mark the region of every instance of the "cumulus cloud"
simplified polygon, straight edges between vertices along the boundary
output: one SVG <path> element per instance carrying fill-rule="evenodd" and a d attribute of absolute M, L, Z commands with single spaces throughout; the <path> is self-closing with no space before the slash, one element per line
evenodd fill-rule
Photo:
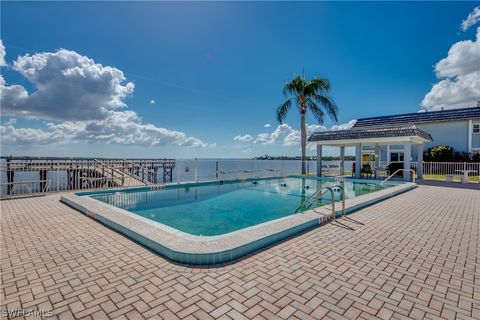
<path fill-rule="evenodd" d="M 57 132 L 44 130 L 35 128 L 16 128 L 14 123 L 6 123 L 0 126 L 0 133 L 2 146 L 3 145 L 28 146 L 33 145 L 51 145 L 59 143 L 67 143 L 68 138 L 61 135 Z"/>
<path fill-rule="evenodd" d="M 287 124 L 285 123 L 280 125 L 271 133 L 261 133 L 257 135 L 257 137 L 254 142 L 256 144 L 261 144 L 265 145 L 278 143 L 279 142 L 284 139 L 295 130 Z"/>
<path fill-rule="evenodd" d="M 36 91 L 30 94 L 21 85 L 6 85 L 4 79 L 0 76 L 0 96 L 2 104 L 2 116 L 11 115 L 48 120 L 53 120 L 40 128 L 17 128 L 15 119 L 11 119 L 0 126 L 1 140 L 2 145 L 26 146 L 31 144 L 40 145 L 52 145 L 84 142 L 129 145 L 154 146 L 171 145 L 193 147 L 216 147 L 183 132 L 159 127 L 145 122 L 135 111 L 122 109 L 127 107 L 124 101 L 127 96 L 133 93 L 134 84 L 126 81 L 123 72 L 113 67 L 97 64 L 91 59 L 75 52 L 62 49 L 54 53 L 42 53 L 20 57 L 13 63 L 13 67 L 36 87 Z"/>
<path fill-rule="evenodd" d="M 239 135 L 235 136 L 233 140 L 235 141 L 244 142 L 248 142 L 253 140 L 254 139 L 251 135 L 247 134 L 245 135 Z"/>
<path fill-rule="evenodd" d="M 268 133 L 261 133 L 257 135 L 257 137 L 254 142 L 256 144 L 270 144 L 274 142 L 270 142 L 270 134 Z"/>
<path fill-rule="evenodd" d="M 210 145 L 197 138 L 189 136 L 183 132 L 156 127 L 155 125 L 143 123 L 141 118 L 133 111 L 110 111 L 108 116 L 104 120 L 81 121 L 67 121 L 59 123 L 48 123 L 45 128 L 15 128 L 15 122 L 9 121 L 0 127 L 2 135 L 2 144 L 8 145 L 45 144 L 62 144 L 84 142 L 91 143 L 95 143 L 99 142 L 109 144 L 153 146 L 173 145 L 177 146 L 200 147 L 214 147 L 214 145 Z"/>
<path fill-rule="evenodd" d="M 291 146 L 300 144 L 301 140 L 301 134 L 300 130 L 295 129 L 285 123 L 280 125 L 271 133 L 262 133 L 258 134 L 254 141 L 255 144 L 269 145 L 276 144 L 282 144 L 285 146 Z M 329 130 L 328 128 L 322 125 L 314 124 L 307 124 L 306 127 L 307 135 L 307 139 L 313 132 Z M 351 128 L 355 124 L 356 120 L 352 120 L 347 123 L 342 124 L 338 125 L 334 125 L 330 130 L 342 130 Z"/>
<path fill-rule="evenodd" d="M 354 126 L 357 121 L 358 120 L 350 120 L 349 122 L 338 125 L 336 125 L 332 126 L 331 130 L 346 130 L 350 129 Z"/>
<path fill-rule="evenodd" d="M 480 32 L 480 27 L 477 30 L 477 37 L 476 41 L 467 40 L 465 41 L 460 41 L 454 44 L 449 50 L 447 57 L 439 61 L 435 66 L 435 71 L 438 78 L 454 77 L 473 73 L 480 70 L 480 44 L 479 40 Z"/>
<path fill-rule="evenodd" d="M 474 8 L 472 12 L 470 12 L 466 19 L 462 21 L 461 26 L 461 27 L 464 32 L 468 30 L 470 27 L 474 25 L 480 21 L 480 6 L 478 6 Z"/>
<path fill-rule="evenodd" d="M 271 124 L 269 123 L 267 123 L 263 126 L 266 128 L 272 127 L 271 126 Z"/>
<path fill-rule="evenodd" d="M 438 83 L 434 84 L 430 92 L 426 94 L 420 106 L 425 110 L 436 110 L 454 108 L 471 107 L 476 106 L 478 100 L 480 100 L 480 28 L 477 28 L 476 37 L 474 41 L 470 40 L 460 41 L 454 44 L 450 49 L 446 58 L 439 61 L 435 66 L 435 71 L 438 78 L 441 79 Z"/>
<path fill-rule="evenodd" d="M 19 85 L 8 86 L 3 82 L 0 86 L 0 94 L 2 102 L 2 114 L 53 120 L 100 120 L 108 117 L 108 111 L 126 107 L 124 100 L 134 91 L 134 83 L 127 82 L 123 72 L 116 68 L 95 63 L 92 59 L 81 55 L 73 51 L 61 49 L 53 53 L 46 52 L 18 57 L 13 63 L 13 68 L 25 77 L 37 89 L 29 94 L 26 89 Z"/>
<path fill-rule="evenodd" d="M 6 66 L 5 55 L 6 57 L 6 52 L 5 48 L 3 44 L 3 42 L 0 38 L 0 67 L 2 66 Z"/>

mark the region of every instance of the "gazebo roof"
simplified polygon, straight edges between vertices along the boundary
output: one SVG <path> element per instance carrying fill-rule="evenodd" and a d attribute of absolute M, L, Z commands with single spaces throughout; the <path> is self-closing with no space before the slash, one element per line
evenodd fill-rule
<path fill-rule="evenodd" d="M 309 142 L 323 142 L 321 141 L 338 143 L 345 142 L 345 143 L 352 142 L 367 142 L 370 140 L 390 140 L 394 141 L 398 140 L 411 138 L 415 140 L 423 142 L 426 141 L 433 141 L 432 137 L 426 132 L 413 125 L 404 125 L 402 126 L 379 126 L 363 128 L 355 128 L 344 130 L 335 130 L 316 132 L 311 135 L 308 139 Z"/>

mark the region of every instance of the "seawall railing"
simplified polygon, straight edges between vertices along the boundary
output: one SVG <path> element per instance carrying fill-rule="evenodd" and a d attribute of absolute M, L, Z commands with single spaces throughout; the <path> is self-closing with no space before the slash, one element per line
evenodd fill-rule
<path fill-rule="evenodd" d="M 301 160 L 265 160 L 243 159 L 118 159 L 92 158 L 56 158 L 34 157 L 2 157 L 0 164 L 0 198 L 41 195 L 56 192 L 146 186 L 157 188 L 170 183 L 199 182 L 221 180 L 242 180 L 251 178 L 274 177 L 281 177 L 289 175 L 296 175 L 301 173 Z M 461 170 L 470 170 L 468 177 L 471 182 L 478 182 L 480 173 L 480 163 L 438 162 L 423 162 L 423 179 L 445 180 L 447 175 L 454 175 L 454 181 L 460 181 Z M 322 172 L 324 176 L 340 176 L 340 160 L 324 160 L 322 164 Z M 312 175 L 316 173 L 316 161 L 310 159 L 307 163 L 307 174 Z M 351 175 L 353 161 L 345 161 L 345 175 Z M 412 168 L 417 171 L 417 163 L 412 162 Z M 380 166 L 387 166 L 385 162 L 380 162 Z"/>
<path fill-rule="evenodd" d="M 172 182 L 173 171 L 176 164 L 175 159 L 111 159 L 89 158 L 59 158 L 37 157 L 2 157 L 0 164 L 0 197 L 4 198 L 44 194 L 54 192 L 102 189 L 120 187 L 130 187 L 150 185 Z"/>

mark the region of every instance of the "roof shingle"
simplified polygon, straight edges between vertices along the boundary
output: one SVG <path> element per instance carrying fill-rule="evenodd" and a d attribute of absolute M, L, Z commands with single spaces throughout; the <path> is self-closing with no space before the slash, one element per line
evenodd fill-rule
<path fill-rule="evenodd" d="M 316 132 L 311 135 L 308 139 L 309 142 L 322 141 L 345 140 L 380 138 L 399 137 L 416 136 L 431 141 L 434 139 L 429 134 L 413 125 L 407 126 L 395 126 L 397 127 L 390 126 L 362 128 L 355 128 L 344 130 L 336 130 Z"/>
<path fill-rule="evenodd" d="M 359 119 L 352 128 L 360 128 L 389 125 L 393 126 L 424 123 L 432 122 L 449 121 L 473 119 L 480 119 L 480 107 L 474 107 L 472 108 L 452 109 L 448 110 L 425 112 L 421 112 L 395 115 L 374 117 Z"/>

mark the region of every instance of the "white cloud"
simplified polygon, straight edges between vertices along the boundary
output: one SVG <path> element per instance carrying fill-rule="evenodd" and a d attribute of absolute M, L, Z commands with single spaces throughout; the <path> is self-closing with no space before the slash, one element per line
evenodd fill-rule
<path fill-rule="evenodd" d="M 6 52 L 5 48 L 3 44 L 3 42 L 0 38 L 0 67 L 2 66 L 6 66 L 5 55 L 6 57 Z"/>
<path fill-rule="evenodd" d="M 126 81 L 123 72 L 113 67 L 100 65 L 89 58 L 72 51 L 61 49 L 54 53 L 46 52 L 18 57 L 13 63 L 13 69 L 17 71 L 36 87 L 36 91 L 29 94 L 25 88 L 19 85 L 7 86 L 3 82 L 0 86 L 0 93 L 2 101 L 2 114 L 53 120 L 99 120 L 108 117 L 108 111 L 126 107 L 124 100 L 134 91 L 134 83 Z"/>
<path fill-rule="evenodd" d="M 210 145 L 195 137 L 188 136 L 183 132 L 165 129 L 157 127 L 152 124 L 148 124 L 143 123 L 141 118 L 133 111 L 110 111 L 108 116 L 104 120 L 81 121 L 68 121 L 57 123 L 48 123 L 45 128 L 16 128 L 14 122 L 9 121 L 0 127 L 2 135 L 2 144 L 8 145 L 49 144 L 61 144 L 85 142 L 88 143 L 98 143 L 128 145 L 155 146 L 169 145 L 193 147 L 214 147 L 214 145 Z"/>
<path fill-rule="evenodd" d="M 257 137 L 254 142 L 256 144 L 269 144 L 273 143 L 270 139 L 270 134 L 268 133 L 261 133 L 257 135 Z"/>
<path fill-rule="evenodd" d="M 295 134 L 296 130 L 295 130 L 287 124 L 286 123 L 278 126 L 275 130 L 270 136 L 272 143 L 278 143 L 282 141 L 286 141 L 287 137 L 292 136 L 290 135 Z"/>
<path fill-rule="evenodd" d="M 248 142 L 253 140 L 254 139 L 251 135 L 247 134 L 245 135 L 239 135 L 235 136 L 233 140 L 235 141 L 244 142 Z"/>
<path fill-rule="evenodd" d="M 32 144 L 41 145 L 49 145 L 86 142 L 95 143 L 152 146 L 169 145 L 195 147 L 209 147 L 214 148 L 216 144 L 208 144 L 197 138 L 182 132 L 159 127 L 149 123 L 144 123 L 142 118 L 133 110 L 118 110 L 125 107 L 124 99 L 133 92 L 134 86 L 132 82 L 127 83 L 122 71 L 112 67 L 97 64 L 92 60 L 75 52 L 62 49 L 54 53 L 42 53 L 20 57 L 13 63 L 14 69 L 27 78 L 38 89 L 29 95 L 23 86 L 17 85 L 6 86 L 4 79 L 0 76 L 0 95 L 2 103 L 2 115 L 15 115 L 23 117 L 54 120 L 40 128 L 17 128 L 15 119 L 11 119 L 0 126 L 2 145 L 28 146 Z"/>
<path fill-rule="evenodd" d="M 346 130 L 350 129 L 354 126 L 357 121 L 358 120 L 350 120 L 349 122 L 338 125 L 336 125 L 332 126 L 331 130 Z"/>
<path fill-rule="evenodd" d="M 269 123 L 267 123 L 263 126 L 266 128 L 272 127 L 271 126 L 271 124 Z"/>
<path fill-rule="evenodd" d="M 149 104 L 154 105 L 152 104 L 156 104 L 156 101 L 152 99 L 152 100 L 149 101 Z"/>
<path fill-rule="evenodd" d="M 267 133 L 261 133 L 257 135 L 257 137 L 254 142 L 256 144 L 261 144 L 265 145 L 270 144 L 275 144 L 279 142 L 284 140 L 287 136 L 294 132 L 295 130 L 287 124 L 286 123 L 279 125 L 271 134 Z"/>
<path fill-rule="evenodd" d="M 41 129 L 31 128 L 15 128 L 14 123 L 6 123 L 0 126 L 0 131 L 1 141 L 2 145 L 26 146 L 35 145 L 53 145 L 59 143 L 67 143 L 68 138 L 63 136 L 58 133 L 60 132 L 46 131 Z"/>
<path fill-rule="evenodd" d="M 480 67 L 480 41 L 478 41 L 480 37 L 480 27 L 477 30 L 477 37 L 476 41 L 468 40 L 456 42 L 449 50 L 447 57 L 439 61 L 435 66 L 435 71 L 438 78 L 461 76 L 479 71 Z"/>
<path fill-rule="evenodd" d="M 464 20 L 462 21 L 461 26 L 461 27 L 464 32 L 468 30 L 470 27 L 474 25 L 480 21 L 480 6 L 478 6 L 474 8 L 472 12 L 469 13 L 468 17 Z"/>
<path fill-rule="evenodd" d="M 433 111 L 434 110 L 449 109 L 467 107 L 472 107 L 476 106 L 476 101 L 480 101 L 480 72 L 476 72 L 453 80 L 451 79 L 445 79 L 434 85 L 429 93 L 427 94 L 422 102 L 422 106 L 427 110 Z"/>
<path fill-rule="evenodd" d="M 439 61 L 435 66 L 435 71 L 438 78 L 441 79 L 438 83 L 434 84 L 430 92 L 426 94 L 421 104 L 424 110 L 434 110 L 454 108 L 471 107 L 476 106 L 478 100 L 480 100 L 480 28 L 477 28 L 476 39 L 457 42 L 450 49 L 446 58 Z"/>
<path fill-rule="evenodd" d="M 293 129 L 290 125 L 285 123 L 280 125 L 271 133 L 259 133 L 254 141 L 255 144 L 269 145 L 282 143 L 285 146 L 289 146 L 296 145 L 300 144 L 301 140 L 301 134 L 300 130 Z M 328 128 L 322 125 L 314 124 L 311 125 L 307 124 L 306 127 L 307 135 L 307 139 L 313 132 L 329 130 Z M 352 120 L 347 123 L 342 124 L 338 125 L 334 125 L 330 130 L 339 130 L 348 129 L 352 127 L 357 120 Z"/>

